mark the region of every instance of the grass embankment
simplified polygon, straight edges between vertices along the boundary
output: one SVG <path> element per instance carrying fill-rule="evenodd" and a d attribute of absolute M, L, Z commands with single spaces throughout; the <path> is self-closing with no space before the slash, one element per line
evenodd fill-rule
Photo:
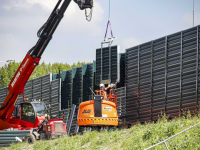
<path fill-rule="evenodd" d="M 16 145 L 13 144 L 9 149 L 29 149 L 29 150 L 33 149 L 42 150 L 57 149 L 61 150 L 68 149 L 110 149 L 116 150 L 117 149 L 144 149 L 157 143 L 191 126 L 200 122 L 200 120 L 198 116 L 193 117 L 192 118 L 190 114 L 186 116 L 188 117 L 179 118 L 171 121 L 167 121 L 167 119 L 163 118 L 156 123 L 143 125 L 138 124 L 133 127 L 129 129 L 111 131 L 109 132 L 105 131 L 99 132 L 95 131 L 91 132 L 87 131 L 83 135 L 79 135 L 68 137 L 64 137 L 57 139 L 49 141 L 38 141 L 34 143 L 36 144 L 29 145 L 25 143 L 21 143 Z M 186 149 L 190 150 L 195 149 L 200 149 L 200 125 L 190 130 L 183 133 L 172 139 L 167 142 L 169 149 Z M 152 149 L 166 149 L 164 143 Z"/>

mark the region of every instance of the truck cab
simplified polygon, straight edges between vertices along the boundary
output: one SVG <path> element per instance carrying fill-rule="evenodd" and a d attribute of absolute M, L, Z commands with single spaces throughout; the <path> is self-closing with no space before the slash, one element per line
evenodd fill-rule
<path fill-rule="evenodd" d="M 34 101 L 32 102 L 24 102 L 17 105 L 16 106 L 14 113 L 13 111 L 12 119 L 9 121 L 11 122 L 15 121 L 15 123 L 18 119 L 18 123 L 24 128 L 38 128 L 38 124 L 39 125 L 45 120 L 45 116 L 47 116 L 47 109 L 45 104 L 43 103 L 45 102 L 38 101 Z"/>

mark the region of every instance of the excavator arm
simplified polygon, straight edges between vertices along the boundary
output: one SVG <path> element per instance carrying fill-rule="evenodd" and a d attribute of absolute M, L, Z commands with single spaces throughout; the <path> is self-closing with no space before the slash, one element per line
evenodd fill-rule
<path fill-rule="evenodd" d="M 16 103 L 20 94 L 23 94 L 25 85 L 26 85 L 27 81 L 37 65 L 38 65 L 42 55 L 45 49 L 52 38 L 52 36 L 64 15 L 65 12 L 69 5 L 71 1 L 72 0 L 64 0 L 62 4 L 61 5 L 62 0 L 58 0 L 58 1 L 56 5 L 51 14 L 46 22 L 39 30 L 37 34 L 39 38 L 37 42 L 34 47 L 29 50 L 15 74 L 10 83 L 8 89 L 9 93 L 3 103 L 0 109 L 0 120 L 2 120 L 6 122 L 9 122 L 9 120 L 14 110 L 15 106 Z M 93 0 L 74 0 L 78 5 L 81 10 L 88 8 L 92 9 L 93 5 Z"/>

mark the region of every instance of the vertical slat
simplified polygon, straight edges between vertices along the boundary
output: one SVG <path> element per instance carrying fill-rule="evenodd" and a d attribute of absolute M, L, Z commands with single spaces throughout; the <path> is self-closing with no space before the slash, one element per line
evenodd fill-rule
<path fill-rule="evenodd" d="M 140 107 L 140 46 L 138 46 L 138 90 L 137 97 L 138 101 L 137 106 L 138 104 L 137 108 L 137 112 L 138 122 L 140 119 L 139 113 Z"/>
<path fill-rule="evenodd" d="M 182 72 L 183 74 L 182 70 L 182 66 L 183 60 L 182 61 L 183 57 L 183 32 L 181 32 L 181 44 L 180 59 L 180 92 L 179 107 L 179 113 L 181 113 L 182 109 L 181 111 L 182 107 Z"/>
<path fill-rule="evenodd" d="M 197 50 L 196 65 L 196 110 L 197 108 L 196 113 L 198 110 L 198 92 L 199 91 L 198 88 L 199 90 L 198 85 L 199 81 L 198 83 L 199 80 L 198 75 L 199 77 L 198 73 L 199 75 L 199 26 L 197 26 Z"/>
<path fill-rule="evenodd" d="M 152 114 L 153 108 L 153 40 L 151 43 L 151 106 L 150 104 L 151 108 L 151 120 L 153 120 L 153 112 Z"/>
<path fill-rule="evenodd" d="M 168 38 L 166 35 L 165 40 L 165 99 L 164 97 L 165 101 L 165 107 L 164 105 L 165 112 L 166 114 L 166 110 L 167 106 L 166 107 L 167 103 L 167 64 L 168 66 L 167 57 L 167 53 L 168 45 L 167 47 L 168 43 Z"/>

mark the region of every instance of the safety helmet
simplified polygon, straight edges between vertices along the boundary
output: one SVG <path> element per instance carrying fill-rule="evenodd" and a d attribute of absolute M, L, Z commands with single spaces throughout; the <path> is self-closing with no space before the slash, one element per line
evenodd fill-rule
<path fill-rule="evenodd" d="M 111 89 L 112 88 L 116 85 L 112 83 L 110 85 Z"/>
<path fill-rule="evenodd" d="M 104 84 L 102 82 L 100 85 L 101 88 L 103 86 L 104 88 Z"/>

